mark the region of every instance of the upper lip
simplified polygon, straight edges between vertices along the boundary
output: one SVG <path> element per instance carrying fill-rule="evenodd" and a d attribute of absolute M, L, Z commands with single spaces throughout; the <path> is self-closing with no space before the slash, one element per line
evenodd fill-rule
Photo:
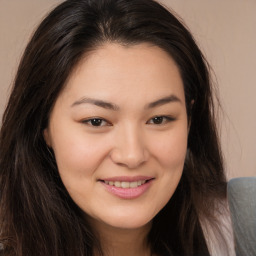
<path fill-rule="evenodd" d="M 99 179 L 101 181 L 122 181 L 131 182 L 143 180 L 150 180 L 154 178 L 155 177 L 145 176 L 116 176 L 107 178 Z"/>

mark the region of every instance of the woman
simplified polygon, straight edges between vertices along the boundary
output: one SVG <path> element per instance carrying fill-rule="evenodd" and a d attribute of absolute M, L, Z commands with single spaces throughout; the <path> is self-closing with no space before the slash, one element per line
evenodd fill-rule
<path fill-rule="evenodd" d="M 198 255 L 228 255 L 230 250 L 226 244 L 222 214 L 225 214 L 226 182 L 216 128 L 211 85 L 206 61 L 187 29 L 168 11 L 156 2 L 149 0 L 70 0 L 59 5 L 43 21 L 28 44 L 20 64 L 13 89 L 3 119 L 0 138 L 0 176 L 1 192 L 0 209 L 1 241 L 5 255 L 73 255 Z"/>

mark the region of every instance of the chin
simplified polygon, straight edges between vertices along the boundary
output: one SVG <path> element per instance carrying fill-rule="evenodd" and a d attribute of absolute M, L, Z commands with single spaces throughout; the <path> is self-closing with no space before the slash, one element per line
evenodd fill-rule
<path fill-rule="evenodd" d="M 100 223 L 106 226 L 118 229 L 138 229 L 151 224 L 152 218 L 153 220 L 154 215 L 150 215 L 145 213 L 144 214 L 134 213 L 133 211 L 133 214 L 120 214 L 118 215 L 114 214 L 106 216 L 106 215 L 102 218 L 98 218 L 97 220 L 93 220 L 99 223 L 98 224 Z"/>

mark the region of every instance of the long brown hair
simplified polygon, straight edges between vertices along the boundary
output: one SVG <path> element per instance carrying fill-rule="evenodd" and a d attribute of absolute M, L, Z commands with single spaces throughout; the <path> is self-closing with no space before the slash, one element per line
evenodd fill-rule
<path fill-rule="evenodd" d="M 106 42 L 113 42 L 125 45 L 132 45 L 146 42 L 160 47 L 172 57 L 178 66 L 183 81 L 188 117 L 191 123 L 188 141 L 188 152 L 181 180 L 175 193 L 168 203 L 153 220 L 153 225 L 148 238 L 153 252 L 159 255 L 209 255 L 200 220 L 207 220 L 212 224 L 216 222 L 214 211 L 217 202 L 225 198 L 226 183 L 215 121 L 215 113 L 213 103 L 213 95 L 207 63 L 189 31 L 172 13 L 153 0 L 68 0 L 59 5 L 43 20 L 28 44 L 20 63 L 8 105 L 3 116 L 0 137 L 0 239 L 6 256 L 28 256 L 33 255 L 72 256 L 93 255 L 93 249 L 97 248 L 101 253 L 100 245 L 92 229 L 85 220 L 81 211 L 68 194 L 59 176 L 53 152 L 47 148 L 41 131 L 47 126 L 50 113 L 55 101 L 72 71 L 84 55 Z"/>

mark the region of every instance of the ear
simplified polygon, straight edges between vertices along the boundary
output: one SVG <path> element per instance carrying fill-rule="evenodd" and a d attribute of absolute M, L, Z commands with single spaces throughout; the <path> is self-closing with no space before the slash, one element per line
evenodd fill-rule
<path fill-rule="evenodd" d="M 46 143 L 48 147 L 51 147 L 51 143 L 52 145 L 51 140 L 49 129 L 48 127 L 44 129 L 43 132 L 43 136 Z"/>

